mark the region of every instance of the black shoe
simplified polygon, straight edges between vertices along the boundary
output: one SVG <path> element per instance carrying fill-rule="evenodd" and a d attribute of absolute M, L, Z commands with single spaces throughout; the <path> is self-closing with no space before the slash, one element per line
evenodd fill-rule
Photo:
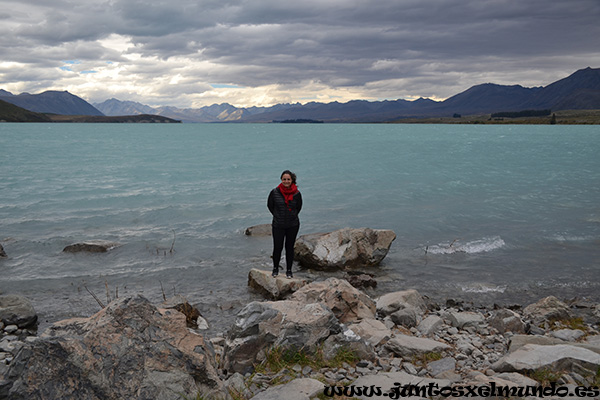
<path fill-rule="evenodd" d="M 286 273 L 286 277 L 290 279 L 293 278 L 293 274 L 291 270 L 288 270 Z"/>
<path fill-rule="evenodd" d="M 281 266 L 276 266 L 278 267 L 273 267 L 272 273 L 272 277 L 277 277 L 279 273 L 279 268 L 280 270 Z"/>

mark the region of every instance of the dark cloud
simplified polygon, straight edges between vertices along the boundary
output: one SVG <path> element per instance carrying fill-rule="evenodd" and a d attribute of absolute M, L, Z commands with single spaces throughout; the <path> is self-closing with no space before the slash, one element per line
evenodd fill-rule
<path fill-rule="evenodd" d="M 0 13 L 0 34 L 4 39 L 0 45 L 0 57 L 4 62 L 0 72 L 0 84 L 21 88 L 39 87 L 41 82 L 60 85 L 65 77 L 55 71 L 63 60 L 83 60 L 88 71 L 104 65 L 93 77 L 81 77 L 89 96 L 105 95 L 108 89 L 102 85 L 101 79 L 128 82 L 129 92 L 149 93 L 148 85 L 152 85 L 154 94 L 166 102 L 202 101 L 193 95 L 208 92 L 211 83 L 227 83 L 250 89 L 278 85 L 280 95 L 288 89 L 293 100 L 295 91 L 317 84 L 332 91 L 347 90 L 365 98 L 395 98 L 413 96 L 444 98 L 476 84 L 490 81 L 505 84 L 544 85 L 586 66 L 599 67 L 600 5 L 599 0 L 571 0 L 566 2 L 499 0 L 309 0 L 298 2 L 275 0 L 108 0 L 101 2 L 87 0 L 9 1 Z M 34 75 L 11 72 L 12 62 L 16 68 L 30 69 Z M 108 60 L 119 65 L 106 67 Z M 77 87 L 72 76 L 68 81 Z"/>

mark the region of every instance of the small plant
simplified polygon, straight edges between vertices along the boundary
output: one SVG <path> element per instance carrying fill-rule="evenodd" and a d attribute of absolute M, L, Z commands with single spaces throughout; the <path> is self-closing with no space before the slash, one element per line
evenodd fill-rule
<path fill-rule="evenodd" d="M 255 366 L 256 372 L 264 373 L 269 371 L 272 372 L 277 372 L 285 368 L 291 369 L 295 365 L 299 365 L 303 367 L 308 366 L 316 370 L 326 367 L 338 368 L 345 362 L 351 364 L 357 362 L 358 358 L 353 351 L 345 347 L 340 347 L 333 358 L 329 359 L 325 358 L 322 346 L 316 348 L 312 353 L 303 348 L 299 349 L 293 347 L 286 349 L 280 346 L 274 346 L 266 350 L 265 358 L 261 363 Z"/>
<path fill-rule="evenodd" d="M 550 323 L 552 330 L 567 329 L 580 330 L 588 333 L 588 328 L 584 321 L 582 317 L 572 317 L 574 318 L 562 319 L 551 319 Z"/>
<path fill-rule="evenodd" d="M 442 354 L 437 352 L 426 352 L 428 353 L 423 353 L 418 355 L 414 355 L 412 358 L 412 363 L 416 365 L 424 366 L 430 362 L 439 360 L 443 358 Z"/>
<path fill-rule="evenodd" d="M 543 386 L 549 386 L 552 382 L 556 383 L 560 379 L 561 375 L 560 373 L 551 370 L 546 368 L 545 369 L 541 369 L 533 371 L 527 374 L 530 378 L 535 380 Z"/>

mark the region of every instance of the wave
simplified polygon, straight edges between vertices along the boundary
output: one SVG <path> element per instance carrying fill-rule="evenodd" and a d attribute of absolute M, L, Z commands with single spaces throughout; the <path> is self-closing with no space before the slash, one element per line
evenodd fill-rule
<path fill-rule="evenodd" d="M 465 243 L 461 243 L 460 240 L 456 240 L 450 243 L 443 243 L 428 247 L 428 253 L 435 254 L 444 254 L 465 253 L 472 254 L 492 251 L 504 247 L 506 242 L 500 237 L 496 236 L 494 237 L 486 238 L 470 241 Z"/>
<path fill-rule="evenodd" d="M 488 293 L 492 292 L 499 293 L 504 293 L 508 286 L 502 285 L 475 284 L 476 283 L 461 287 L 461 291 L 469 293 Z"/>

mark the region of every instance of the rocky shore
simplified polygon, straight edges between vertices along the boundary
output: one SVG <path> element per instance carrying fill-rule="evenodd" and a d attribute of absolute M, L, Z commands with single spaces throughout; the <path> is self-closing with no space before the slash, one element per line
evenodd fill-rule
<path fill-rule="evenodd" d="M 593 388 L 600 386 L 600 305 L 578 300 L 566 303 L 550 296 L 525 307 L 475 309 L 456 300 L 436 305 L 414 290 L 403 290 L 372 299 L 342 279 L 334 278 L 312 283 L 270 277 L 268 271 L 253 270 L 250 275 L 264 275 L 265 280 L 289 282 L 296 289 L 283 299 L 252 302 L 242 309 L 230 330 L 216 337 L 204 337 L 201 330 L 189 328 L 185 308 L 165 308 L 168 304 L 154 305 L 141 296 L 116 299 L 94 316 L 58 322 L 37 337 L 26 299 L 6 295 L 0 296 L 3 321 L 0 325 L 0 398 L 13 399 L 150 399 L 183 399 L 187 398 L 222 399 L 322 399 L 339 392 L 338 398 L 389 398 L 390 388 L 412 384 L 436 387 L 507 387 L 512 388 L 556 386 L 574 393 L 577 387 L 585 387 L 595 399 Z M 284 358 L 285 352 L 291 357 L 284 363 L 272 363 L 274 355 Z M 16 315 L 23 311 L 28 317 Z M 22 311 L 15 311 L 17 303 Z"/>
<path fill-rule="evenodd" d="M 208 322 L 183 298 L 166 299 L 163 304 L 153 304 L 141 296 L 118 297 L 93 316 L 59 321 L 38 335 L 35 312 L 26 298 L 15 295 L 0 294 L 0 399 L 230 399 L 234 400 L 411 398 L 416 399 L 466 398 L 515 398 L 525 399 L 575 397 L 600 398 L 600 304 L 583 299 L 558 299 L 549 295 L 532 304 L 481 308 L 454 298 L 439 304 L 409 288 L 372 298 L 360 288 L 377 284 L 366 274 L 359 276 L 333 271 L 327 279 L 311 281 L 298 278 L 271 277 L 270 271 L 252 269 L 247 276 L 250 289 L 264 295 L 265 301 L 253 301 L 242 308 L 230 329 L 211 338 L 204 334 Z M 380 256 L 384 251 L 374 238 L 384 236 L 387 248 L 393 239 L 388 233 L 368 230 L 361 247 Z M 350 255 L 347 232 L 340 236 L 344 250 L 336 252 L 343 258 Z"/>

